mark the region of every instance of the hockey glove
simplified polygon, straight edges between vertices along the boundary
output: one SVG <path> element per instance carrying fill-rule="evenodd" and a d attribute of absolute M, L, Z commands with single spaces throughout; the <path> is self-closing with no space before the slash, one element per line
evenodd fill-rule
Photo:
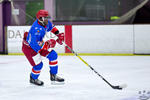
<path fill-rule="evenodd" d="M 39 53 L 43 56 L 45 56 L 49 53 L 48 49 L 50 48 L 54 48 L 56 44 L 56 41 L 53 39 L 49 39 L 51 40 L 46 41 L 42 47 L 39 51 Z"/>
<path fill-rule="evenodd" d="M 56 40 L 58 44 L 59 43 L 61 46 L 63 44 L 64 38 L 64 33 L 60 33 L 57 35 L 58 39 Z"/>
<path fill-rule="evenodd" d="M 53 39 L 49 39 L 51 40 L 46 41 L 43 46 L 42 49 L 47 50 L 50 48 L 54 48 L 56 44 L 56 41 Z"/>

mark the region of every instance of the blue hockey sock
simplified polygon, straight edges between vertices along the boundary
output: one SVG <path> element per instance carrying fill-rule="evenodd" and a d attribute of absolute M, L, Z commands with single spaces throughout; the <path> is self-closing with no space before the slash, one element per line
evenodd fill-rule
<path fill-rule="evenodd" d="M 50 67 L 49 65 L 50 69 L 50 73 L 53 74 L 57 74 L 58 70 L 58 63 L 57 59 L 58 57 L 57 53 L 53 50 L 48 54 L 47 58 L 49 59 L 49 63 Z"/>
<path fill-rule="evenodd" d="M 38 79 L 39 76 L 42 68 L 43 67 L 43 63 L 41 62 L 40 64 L 33 66 L 31 74 L 31 77 L 34 79 Z"/>

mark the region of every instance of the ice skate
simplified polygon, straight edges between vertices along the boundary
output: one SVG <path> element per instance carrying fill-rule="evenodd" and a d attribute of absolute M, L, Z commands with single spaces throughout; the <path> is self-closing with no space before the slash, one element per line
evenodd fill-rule
<path fill-rule="evenodd" d="M 40 79 L 33 79 L 30 74 L 30 83 L 31 83 L 35 85 L 41 86 L 44 85 L 44 82 L 39 80 Z"/>
<path fill-rule="evenodd" d="M 52 86 L 53 85 L 60 85 L 64 84 L 64 79 L 56 75 L 52 74 L 50 74 L 50 78 Z"/>

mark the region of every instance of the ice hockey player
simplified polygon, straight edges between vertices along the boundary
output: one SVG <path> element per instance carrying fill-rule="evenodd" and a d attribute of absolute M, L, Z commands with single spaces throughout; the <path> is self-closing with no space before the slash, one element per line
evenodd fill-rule
<path fill-rule="evenodd" d="M 36 19 L 37 18 L 31 27 L 29 31 L 30 32 L 25 32 L 24 35 L 22 49 L 23 52 L 26 57 L 31 65 L 32 65 L 32 70 L 30 74 L 30 83 L 40 86 L 41 86 L 45 83 L 37 78 L 39 77 L 42 67 L 43 67 L 43 63 L 41 59 L 41 55 L 42 56 L 46 57 L 49 61 L 50 75 L 50 80 L 54 83 L 63 83 L 64 81 L 64 79 L 58 76 L 57 77 L 58 69 L 58 63 L 57 59 L 58 55 L 57 54 L 53 49 L 55 46 L 57 41 L 60 45 L 62 45 L 64 40 L 64 33 L 59 33 L 59 30 L 54 26 L 53 25 L 51 21 L 49 20 L 50 16 L 49 17 L 48 11 L 44 10 L 39 10 L 36 15 Z M 47 31 L 48 32 L 50 31 L 55 34 L 58 38 L 57 40 L 51 39 L 45 42 L 43 40 L 44 37 Z M 48 49 L 50 48 L 51 50 Z"/>

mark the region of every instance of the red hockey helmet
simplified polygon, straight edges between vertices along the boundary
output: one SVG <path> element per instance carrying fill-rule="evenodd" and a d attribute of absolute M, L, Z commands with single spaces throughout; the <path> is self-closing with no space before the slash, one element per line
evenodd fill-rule
<path fill-rule="evenodd" d="M 36 15 L 36 18 L 39 19 L 41 17 L 49 17 L 48 11 L 46 10 L 41 9 L 41 10 L 38 11 Z"/>

